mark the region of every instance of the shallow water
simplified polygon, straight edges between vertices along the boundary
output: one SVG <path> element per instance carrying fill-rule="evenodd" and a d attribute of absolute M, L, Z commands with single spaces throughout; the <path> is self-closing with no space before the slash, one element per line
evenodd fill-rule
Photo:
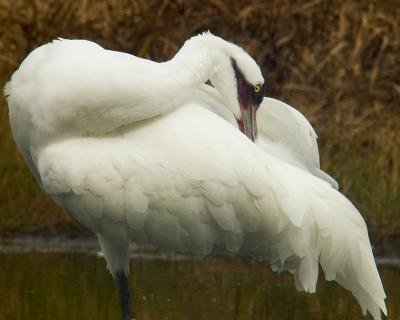
<path fill-rule="evenodd" d="M 185 257 L 144 254 L 135 256 L 131 259 L 130 266 L 133 273 L 130 279 L 130 285 L 134 295 L 134 306 L 139 320 L 154 319 L 208 319 L 240 319 L 364 319 L 356 300 L 345 290 L 333 282 L 319 281 L 316 294 L 306 294 L 296 291 L 290 274 L 274 274 L 265 263 L 247 259 L 224 257 L 200 259 Z M 82 319 L 119 319 L 119 308 L 112 279 L 105 267 L 104 258 L 85 252 L 32 252 L 18 253 L 14 251 L 0 253 L 0 319 L 53 319 L 61 320 Z M 388 297 L 389 319 L 400 319 L 400 266 L 393 264 L 378 266 Z"/>

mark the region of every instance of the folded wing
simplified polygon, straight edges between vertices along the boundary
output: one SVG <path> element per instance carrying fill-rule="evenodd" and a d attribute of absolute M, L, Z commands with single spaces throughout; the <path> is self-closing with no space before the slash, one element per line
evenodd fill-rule
<path fill-rule="evenodd" d="M 260 257 L 271 262 L 275 271 L 288 270 L 294 274 L 297 288 L 310 292 L 315 292 L 320 264 L 327 280 L 335 280 L 354 294 L 360 304 L 364 313 L 368 310 L 376 319 L 380 319 L 380 309 L 386 314 L 385 295 L 373 257 L 365 223 L 358 211 L 344 196 L 324 182 L 305 171 L 266 154 L 232 126 L 213 113 L 195 104 L 189 104 L 165 116 L 121 129 L 106 137 L 72 139 L 50 145 L 42 150 L 35 158 L 44 188 L 60 205 L 93 230 L 111 237 L 119 237 L 125 233 L 131 239 L 139 243 L 150 243 L 161 249 L 206 254 L 215 251 L 225 251 Z"/>
<path fill-rule="evenodd" d="M 259 137 L 256 142 L 259 147 L 269 154 L 285 162 L 303 169 L 309 172 L 327 182 L 336 189 L 339 188 L 338 183 L 330 176 L 326 173 L 320 170 L 320 162 L 317 135 L 309 122 L 299 111 L 287 104 L 276 99 L 264 97 L 263 101 L 257 112 L 257 122 Z M 192 99 L 221 117 L 236 127 L 237 125 L 235 118 L 223 104 L 216 90 L 210 86 L 204 85 Z"/>

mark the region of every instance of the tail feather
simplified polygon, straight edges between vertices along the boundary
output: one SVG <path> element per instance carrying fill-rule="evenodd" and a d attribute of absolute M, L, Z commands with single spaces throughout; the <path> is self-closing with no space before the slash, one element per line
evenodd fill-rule
<path fill-rule="evenodd" d="M 335 280 L 343 286 L 352 292 L 360 304 L 365 316 L 367 309 L 375 319 L 381 319 L 381 314 L 379 308 L 386 314 L 387 312 L 384 300 L 386 296 L 380 279 L 372 253 L 371 247 L 365 223 L 362 219 L 357 210 L 346 198 L 339 193 L 332 193 L 336 195 L 331 200 L 336 204 L 342 204 L 335 213 L 325 212 L 321 212 L 320 215 L 325 214 L 332 224 L 325 226 L 324 234 L 331 233 L 330 238 L 320 238 L 321 242 L 321 247 L 320 262 L 326 276 L 326 280 Z M 336 223 L 331 222 L 336 219 Z"/>
<path fill-rule="evenodd" d="M 297 288 L 309 292 L 315 292 L 319 265 L 320 264 L 327 280 L 335 280 L 346 289 L 350 290 L 359 303 L 365 315 L 368 310 L 375 320 L 381 319 L 381 310 L 386 316 L 387 312 L 384 300 L 386 297 L 373 256 L 366 225 L 361 215 L 346 197 L 320 180 L 294 167 L 287 167 L 283 174 L 290 174 L 293 179 L 301 182 L 297 190 L 290 189 L 293 185 L 283 187 L 290 190 L 286 198 L 284 192 L 277 197 L 280 203 L 289 201 L 289 194 L 297 194 L 295 202 L 300 219 L 293 219 L 294 212 L 287 212 L 294 208 L 279 205 L 280 213 L 270 213 L 279 216 L 285 226 L 280 232 L 279 239 L 271 248 L 271 252 L 275 252 L 275 259 L 272 263 L 272 270 L 277 271 L 287 270 L 293 273 Z M 265 201 L 261 207 L 269 206 Z M 278 169 L 273 171 L 276 175 Z M 303 202 L 296 201 L 301 198 Z M 284 181 L 283 177 L 280 181 Z"/>

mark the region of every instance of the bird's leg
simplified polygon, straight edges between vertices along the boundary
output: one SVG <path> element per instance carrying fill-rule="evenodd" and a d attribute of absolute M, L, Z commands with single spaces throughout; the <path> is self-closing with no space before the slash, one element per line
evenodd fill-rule
<path fill-rule="evenodd" d="M 131 305 L 129 291 L 128 279 L 126 273 L 123 271 L 117 271 L 115 277 L 116 283 L 119 297 L 120 301 L 121 317 L 122 320 L 134 320 Z"/>

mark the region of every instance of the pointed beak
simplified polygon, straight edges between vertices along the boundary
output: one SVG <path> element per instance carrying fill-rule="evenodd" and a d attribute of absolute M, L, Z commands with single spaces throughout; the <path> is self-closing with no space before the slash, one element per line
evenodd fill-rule
<path fill-rule="evenodd" d="M 263 99 L 264 87 L 263 83 L 261 81 L 255 85 L 253 85 L 246 81 L 246 80 L 242 73 L 238 68 L 235 61 L 232 59 L 232 66 L 234 70 L 237 86 L 237 94 L 238 102 L 240 109 L 240 118 L 236 118 L 237 123 L 239 128 L 250 140 L 254 142 L 257 137 L 257 129 L 256 114 L 257 110 Z"/>
<path fill-rule="evenodd" d="M 257 136 L 257 120 L 256 116 L 257 108 L 253 105 L 249 105 L 246 109 L 242 108 L 242 119 L 240 120 L 236 120 L 238 124 L 240 131 L 242 131 L 250 140 L 254 142 L 256 140 Z"/>
<path fill-rule="evenodd" d="M 238 126 L 241 131 L 252 141 L 254 142 L 257 137 L 257 130 L 256 113 L 257 109 L 255 105 L 251 104 L 246 106 L 241 106 L 241 114 L 242 118 L 239 120 L 237 119 Z"/>

